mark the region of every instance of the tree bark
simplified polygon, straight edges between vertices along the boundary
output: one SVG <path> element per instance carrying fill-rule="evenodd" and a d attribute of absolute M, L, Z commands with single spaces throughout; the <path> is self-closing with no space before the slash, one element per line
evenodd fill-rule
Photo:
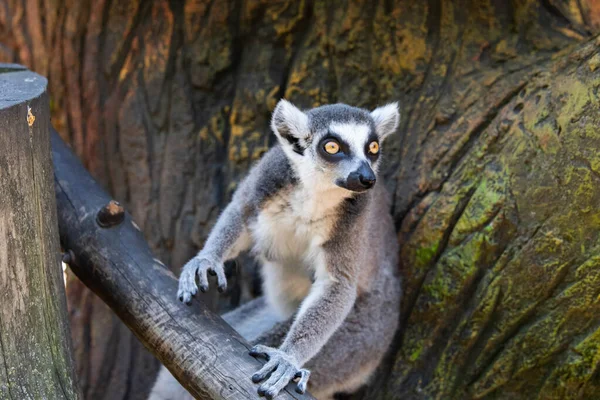
<path fill-rule="evenodd" d="M 177 280 L 167 267 L 153 256 L 143 236 L 129 214 L 100 187 L 68 149 L 57 133 L 53 131 L 52 142 L 59 227 L 62 246 L 70 253 L 70 266 L 78 278 L 102 298 L 145 346 L 159 359 L 196 399 L 257 399 L 256 386 L 249 377 L 263 365 L 248 354 L 250 347 L 241 336 L 202 303 L 197 301 L 190 307 L 177 300 Z M 310 395 L 297 395 L 291 386 L 279 396 L 283 399 L 313 399 Z"/>
<path fill-rule="evenodd" d="M 0 64 L 0 162 L 0 399 L 81 399 L 74 377 L 67 309 L 61 264 L 49 138 L 49 112 L 46 79 L 19 66 Z"/>
<path fill-rule="evenodd" d="M 268 126 L 269 114 L 282 95 L 303 107 L 339 101 L 369 108 L 393 99 L 402 104 L 402 124 L 398 135 L 386 144 L 384 176 L 395 196 L 393 210 L 402 251 L 402 272 L 405 277 L 402 326 L 389 357 L 372 386 L 362 394 L 367 398 L 540 398 L 590 398 L 598 387 L 597 360 L 599 315 L 596 309 L 598 214 L 597 105 L 598 46 L 594 38 L 600 27 L 600 6 L 592 0 L 488 1 L 267 1 L 63 1 L 59 7 L 38 1 L 14 0 L 0 10 L 0 52 L 6 60 L 22 62 L 52 79 L 54 121 L 94 176 L 130 210 L 158 257 L 176 269 L 198 250 L 238 180 L 273 141 Z M 127 380 L 136 381 L 143 374 L 127 373 Z M 241 288 L 242 299 L 254 293 L 247 287 Z"/>

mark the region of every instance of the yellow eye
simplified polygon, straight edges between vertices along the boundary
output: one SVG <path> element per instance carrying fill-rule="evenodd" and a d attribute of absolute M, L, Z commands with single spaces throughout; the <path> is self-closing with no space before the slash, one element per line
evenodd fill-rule
<path fill-rule="evenodd" d="M 369 152 L 372 154 L 377 154 L 379 151 L 379 144 L 376 142 L 374 141 L 369 144 Z"/>
<path fill-rule="evenodd" d="M 333 141 L 328 141 L 324 146 L 325 151 L 330 154 L 335 154 L 339 152 L 340 148 L 339 144 L 337 142 Z"/>

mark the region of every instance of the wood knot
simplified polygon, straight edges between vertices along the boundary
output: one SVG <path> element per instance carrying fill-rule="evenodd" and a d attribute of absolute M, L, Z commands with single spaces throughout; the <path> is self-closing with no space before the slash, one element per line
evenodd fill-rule
<path fill-rule="evenodd" d="M 101 227 L 106 228 L 114 226 L 119 224 L 123 222 L 125 216 L 125 212 L 123 207 L 115 200 L 111 200 L 108 204 L 101 208 L 97 215 L 96 221 Z"/>

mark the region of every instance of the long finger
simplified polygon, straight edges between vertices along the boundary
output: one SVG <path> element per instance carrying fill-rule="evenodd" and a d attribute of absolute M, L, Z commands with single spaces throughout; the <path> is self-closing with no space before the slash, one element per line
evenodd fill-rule
<path fill-rule="evenodd" d="M 263 393 L 267 399 L 273 399 L 280 391 L 286 387 L 289 382 L 293 379 L 294 375 L 294 369 L 287 368 L 289 369 L 283 371 L 277 380 L 268 387 Z M 271 381 L 272 376 L 267 383 Z M 274 374 L 280 370 L 278 369 Z M 259 393 L 260 395 L 260 388 Z"/>
<path fill-rule="evenodd" d="M 219 266 L 212 269 L 212 271 L 216 273 L 217 277 L 218 289 L 219 292 L 224 292 L 227 288 L 227 280 L 223 266 Z"/>
<path fill-rule="evenodd" d="M 177 296 L 179 300 L 187 304 L 191 301 L 191 297 L 197 293 L 197 287 L 195 281 L 195 272 L 184 271 L 181 276 L 179 280 L 178 291 Z"/>
<path fill-rule="evenodd" d="M 272 372 L 270 377 L 262 384 L 259 386 L 258 390 L 258 394 L 261 395 L 266 395 L 267 392 L 270 391 L 271 387 L 276 384 L 283 375 L 284 375 L 285 371 L 280 365 L 277 369 Z"/>
<path fill-rule="evenodd" d="M 199 287 L 202 292 L 206 292 L 208 289 L 209 285 L 208 283 L 207 272 L 205 268 L 199 268 L 197 272 L 199 280 Z"/>
<path fill-rule="evenodd" d="M 254 357 L 261 356 L 265 356 L 268 360 L 269 358 L 267 354 L 272 349 L 264 345 L 258 344 L 254 346 L 253 346 L 249 352 L 250 355 Z"/>
<path fill-rule="evenodd" d="M 252 380 L 255 384 L 263 380 L 275 369 L 276 369 L 279 363 L 275 359 L 268 361 L 261 369 L 252 376 Z"/>
<path fill-rule="evenodd" d="M 295 375 L 295 377 L 299 377 L 300 378 L 297 384 L 295 389 L 297 393 L 304 394 L 306 390 L 307 385 L 310 375 L 310 371 L 309 371 L 305 369 L 300 369 Z"/>

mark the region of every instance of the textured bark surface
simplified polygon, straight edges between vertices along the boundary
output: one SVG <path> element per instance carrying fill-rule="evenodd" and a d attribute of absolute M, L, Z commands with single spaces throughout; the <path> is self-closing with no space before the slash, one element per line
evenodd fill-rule
<path fill-rule="evenodd" d="M 95 177 L 132 212 L 154 251 L 166 264 L 179 268 L 200 246 L 239 178 L 273 141 L 268 129 L 269 112 L 282 95 L 304 107 L 338 101 L 371 108 L 390 99 L 401 101 L 403 121 L 399 133 L 385 149 L 387 182 L 395 195 L 393 211 L 399 234 L 406 294 L 403 304 L 403 324 L 388 361 L 377 376 L 377 397 L 384 398 L 588 398 L 600 386 L 597 370 L 600 343 L 598 303 L 598 173 L 598 44 L 592 39 L 600 27 L 600 5 L 590 0 L 494 1 L 249 1 L 73 1 L 9 0 L 0 6 L 0 59 L 21 62 L 50 78 L 54 122 Z M 99 332 L 111 332 L 130 353 L 129 364 L 152 363 L 114 322 L 100 326 L 99 317 L 111 318 L 74 283 L 70 287 L 73 313 L 93 325 L 80 324 L 74 341 L 80 344 L 79 368 L 88 371 L 87 395 L 100 381 L 96 377 L 101 364 L 85 360 L 86 354 L 109 355 Z M 113 376 L 113 382 L 134 382 L 148 378 L 134 368 Z M 248 297 L 252 292 L 245 287 L 235 297 Z"/>
<path fill-rule="evenodd" d="M 60 251 L 50 149 L 48 96 L 46 92 L 47 82 L 43 77 L 15 66 L 0 64 L 0 400 L 40 399 L 81 399 L 74 375 L 65 293 L 60 260 Z"/>

